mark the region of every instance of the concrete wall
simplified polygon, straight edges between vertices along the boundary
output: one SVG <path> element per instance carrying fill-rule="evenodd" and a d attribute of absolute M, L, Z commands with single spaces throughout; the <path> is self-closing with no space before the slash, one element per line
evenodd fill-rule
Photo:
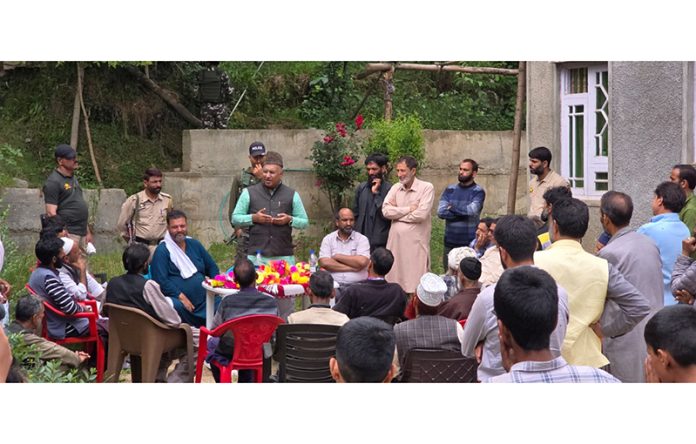
<path fill-rule="evenodd" d="M 652 218 L 651 203 L 655 186 L 668 179 L 673 165 L 692 160 L 693 140 L 689 132 L 693 125 L 693 108 L 692 75 L 688 74 L 690 64 L 683 62 L 611 62 L 609 71 L 610 85 L 609 93 L 610 101 L 610 145 L 612 152 L 610 160 L 610 183 L 615 190 L 625 192 L 632 196 L 635 208 L 632 225 L 639 226 Z"/>
<path fill-rule="evenodd" d="M 232 177 L 248 166 L 248 146 L 255 140 L 263 141 L 267 149 L 278 151 L 283 155 L 285 165 L 284 182 L 299 192 L 311 221 L 311 227 L 304 232 L 310 236 L 320 236 L 330 227 L 331 219 L 328 201 L 316 186 L 311 163 L 307 158 L 312 144 L 322 136 L 322 131 L 311 130 L 191 130 L 183 132 L 183 148 L 182 171 L 165 172 L 163 191 L 172 195 L 175 207 L 185 211 L 189 219 L 189 232 L 207 245 L 224 240 L 232 231 L 228 218 L 228 201 Z M 470 132 L 425 130 L 426 153 L 425 166 L 419 169 L 419 177 L 433 183 L 437 199 L 447 184 L 456 182 L 460 160 L 468 157 L 477 160 L 480 165 L 477 181 L 487 191 L 483 214 L 505 215 L 513 132 Z M 10 207 L 7 222 L 10 236 L 22 250 L 31 251 L 40 231 L 39 214 L 44 212 L 43 198 L 39 189 L 9 188 L 3 192 L 0 208 Z M 126 195 L 122 189 L 100 190 L 84 190 L 90 206 L 91 219 L 95 228 L 96 246 L 99 251 L 112 251 L 120 249 L 124 245 L 114 227 Z M 523 135 L 517 192 L 518 197 L 516 207 L 518 213 L 525 214 L 527 206 L 527 146 Z"/>
<path fill-rule="evenodd" d="M 45 212 L 45 207 L 41 190 L 28 188 L 6 188 L 3 192 L 0 201 L 0 211 L 8 210 L 6 222 L 10 237 L 16 244 L 21 251 L 32 252 L 41 228 L 39 215 Z M 121 248 L 123 244 L 115 228 L 121 205 L 127 196 L 123 189 L 104 189 L 102 190 L 84 190 L 84 195 L 90 210 L 90 221 L 94 230 L 95 245 L 98 251 L 113 251 Z"/>
<path fill-rule="evenodd" d="M 662 181 L 667 180 L 672 167 L 676 163 L 693 162 L 693 63 L 681 62 L 609 62 L 609 87 L 610 189 L 626 192 L 633 198 L 635 208 L 631 226 L 637 227 L 648 221 L 652 215 L 650 204 L 655 186 Z M 560 170 L 560 103 L 559 72 L 557 64 L 548 62 L 533 62 L 528 64 L 527 131 L 527 142 L 530 147 L 544 145 L 550 148 L 554 154 L 554 168 Z M 583 199 L 590 207 L 590 227 L 583 243 L 585 248 L 592 252 L 595 240 L 601 229 L 599 218 L 599 203 L 596 199 Z"/>
<path fill-rule="evenodd" d="M 330 223 L 330 212 L 327 199 L 316 186 L 311 163 L 308 158 L 312 144 L 324 134 L 320 130 L 184 130 L 182 172 L 166 173 L 164 190 L 172 194 L 175 206 L 184 210 L 190 217 L 190 229 L 204 243 L 220 242 L 232 230 L 227 219 L 229 193 L 232 177 L 248 165 L 248 146 L 255 140 L 263 141 L 267 149 L 277 151 L 283 155 L 285 167 L 283 182 L 299 191 L 312 224 L 307 235 L 321 235 Z M 483 213 L 498 215 L 505 213 L 511 156 L 512 132 L 470 132 L 425 130 L 426 154 L 425 167 L 420 169 L 419 177 L 433 183 L 438 197 L 447 184 L 455 182 L 460 159 L 471 157 L 481 164 L 477 181 L 486 189 L 487 195 Z M 519 174 L 517 212 L 526 212 L 526 144 L 523 136 Z"/>

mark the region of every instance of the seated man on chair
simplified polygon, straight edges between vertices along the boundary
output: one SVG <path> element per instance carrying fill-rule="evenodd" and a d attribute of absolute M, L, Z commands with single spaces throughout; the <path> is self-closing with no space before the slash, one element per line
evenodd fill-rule
<path fill-rule="evenodd" d="M 319 255 L 319 265 L 330 272 L 333 278 L 339 285 L 337 299 L 340 299 L 341 293 L 352 284 L 365 280 L 368 276 L 367 268 L 370 256 L 370 246 L 368 238 L 362 234 L 352 229 L 355 221 L 353 213 L 349 208 L 342 208 L 335 213 L 335 222 L 336 230 L 326 235 L 322 240 Z"/>
<path fill-rule="evenodd" d="M 265 314 L 279 316 L 279 310 L 277 300 L 270 295 L 260 292 L 256 288 L 256 282 L 257 276 L 254 264 L 247 257 L 235 261 L 234 272 L 234 278 L 241 289 L 238 293 L 225 297 L 220 304 L 214 318 L 211 330 L 232 319 L 252 315 Z M 211 337 L 208 341 L 209 355 L 205 358 L 209 362 L 213 359 L 226 365 L 232 358 L 234 349 L 234 338 L 231 332 L 227 332 L 219 338 Z M 249 382 L 253 381 L 254 370 L 240 370 L 238 382 Z M 219 370 L 215 365 L 211 365 L 211 370 L 216 383 L 220 380 Z"/>
<path fill-rule="evenodd" d="M 310 275 L 309 286 L 307 289 L 311 303 L 308 309 L 293 313 L 288 316 L 288 324 L 305 324 L 342 325 L 349 321 L 349 318 L 344 314 L 330 308 L 330 300 L 335 293 L 334 285 L 334 281 L 330 273 L 324 270 L 320 270 Z"/>
<path fill-rule="evenodd" d="M 179 327 L 182 321 L 172 304 L 163 294 L 158 283 L 152 280 L 145 279 L 143 275 L 147 272 L 150 256 L 150 250 L 146 245 L 139 243 L 133 243 L 127 247 L 122 256 L 122 260 L 126 273 L 110 280 L 106 290 L 106 302 L 139 309 L 160 322 L 171 327 Z M 156 381 L 179 382 L 191 382 L 194 376 L 187 373 L 187 354 L 179 350 L 168 356 L 163 355 Z M 193 340 L 194 354 L 198 347 L 199 330 L 191 326 Z M 179 363 L 168 377 L 166 372 L 173 358 L 179 358 Z"/>
<path fill-rule="evenodd" d="M 345 290 L 333 309 L 345 314 L 351 319 L 363 316 L 372 316 L 392 324 L 401 319 L 407 304 L 407 295 L 399 284 L 387 282 L 384 277 L 391 269 L 394 262 L 394 257 L 388 249 L 380 247 L 372 252 L 368 266 L 368 276 L 366 280 L 353 284 Z"/>
<path fill-rule="evenodd" d="M 218 266 L 202 244 L 197 240 L 187 236 L 187 218 L 185 212 L 178 210 L 172 210 L 167 215 L 167 231 L 163 240 L 157 247 L 154 253 L 151 265 L 151 276 L 161 287 L 162 293 L 171 300 L 175 309 L 183 321 L 195 327 L 199 327 L 206 324 L 206 290 L 201 286 L 206 276 L 210 277 L 219 274 Z"/>
<path fill-rule="evenodd" d="M 77 337 L 89 335 L 89 320 L 85 318 L 76 318 L 68 316 L 91 310 L 89 308 L 78 304 L 66 290 L 60 279 L 58 270 L 63 264 L 65 257 L 62 240 L 54 235 L 47 235 L 39 239 L 35 247 L 35 253 L 39 261 L 39 265 L 31 274 L 29 280 L 29 286 L 45 301 L 68 317 L 59 316 L 51 312 L 46 313 L 47 326 L 50 337 L 60 339 L 67 337 Z M 103 343 L 107 345 L 108 327 L 107 319 L 101 319 L 97 324 Z"/>
<path fill-rule="evenodd" d="M 40 336 L 45 310 L 42 302 L 37 297 L 28 294 L 23 296 L 16 302 L 15 309 L 15 319 L 7 329 L 8 333 L 18 333 L 22 335 L 24 342 L 27 346 L 35 346 L 40 355 L 40 359 L 45 361 L 58 359 L 61 363 L 62 369 L 66 370 L 79 367 L 90 357 L 87 353 L 80 351 L 74 351 L 45 339 Z"/>
<path fill-rule="evenodd" d="M 394 325 L 394 331 L 397 347 L 395 360 L 402 369 L 407 352 L 415 348 L 425 348 L 460 352 L 463 330 L 460 324 L 455 320 L 437 314 L 444 301 L 444 296 L 447 290 L 446 284 L 440 277 L 432 273 L 426 273 L 421 278 L 416 290 L 417 301 L 415 306 L 416 318 Z"/>
<path fill-rule="evenodd" d="M 77 300 L 85 300 L 88 294 L 93 297 L 101 304 L 104 300 L 105 290 L 87 270 L 87 265 L 86 260 L 80 249 L 79 244 L 69 237 L 62 237 L 65 259 L 63 262 L 63 266 L 58 269 L 61 281 L 65 287 L 67 292 Z"/>

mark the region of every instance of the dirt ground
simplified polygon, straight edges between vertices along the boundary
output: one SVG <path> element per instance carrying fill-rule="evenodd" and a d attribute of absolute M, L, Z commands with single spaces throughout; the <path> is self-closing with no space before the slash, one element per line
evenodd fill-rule
<path fill-rule="evenodd" d="M 201 383 L 215 383 L 214 379 L 210 370 L 207 366 L 204 365 L 202 373 Z M 119 382 L 122 383 L 132 383 L 131 374 L 130 369 L 123 369 L 120 375 Z M 277 373 L 277 369 L 278 365 L 275 361 L 272 361 L 272 373 Z M 168 373 L 172 371 L 178 361 L 174 361 L 168 370 Z M 233 382 L 236 382 L 236 371 L 233 371 Z"/>

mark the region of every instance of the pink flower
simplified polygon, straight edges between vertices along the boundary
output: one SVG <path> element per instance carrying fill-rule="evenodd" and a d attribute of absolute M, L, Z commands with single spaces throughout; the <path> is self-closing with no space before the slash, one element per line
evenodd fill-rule
<path fill-rule="evenodd" d="M 347 135 L 347 133 L 345 123 L 341 122 L 337 122 L 339 123 L 336 123 L 336 129 L 340 136 L 342 137 L 346 137 Z"/>
<path fill-rule="evenodd" d="M 323 139 L 324 143 L 328 144 L 329 143 L 333 141 L 333 138 L 332 137 L 327 135 Z"/>
<path fill-rule="evenodd" d="M 351 158 L 352 157 L 347 155 L 345 156 L 344 157 L 344 161 L 339 164 L 342 166 L 349 166 L 354 164 L 355 162 L 355 160 Z"/>
<path fill-rule="evenodd" d="M 357 130 L 361 129 L 364 123 L 364 119 L 362 115 L 360 114 L 358 115 L 357 115 L 355 119 L 355 124 Z"/>

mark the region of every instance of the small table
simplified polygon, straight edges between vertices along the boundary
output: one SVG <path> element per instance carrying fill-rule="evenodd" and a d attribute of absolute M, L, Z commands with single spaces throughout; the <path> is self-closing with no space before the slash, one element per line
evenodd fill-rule
<path fill-rule="evenodd" d="M 219 296 L 224 297 L 238 293 L 239 289 L 231 289 L 223 287 L 212 287 L 204 281 L 201 286 L 206 290 L 206 327 L 211 330 L 215 308 L 215 296 Z M 285 285 L 275 284 L 264 286 L 258 286 L 257 290 L 278 299 L 291 298 L 305 293 L 305 286 L 300 284 L 287 284 Z"/>

